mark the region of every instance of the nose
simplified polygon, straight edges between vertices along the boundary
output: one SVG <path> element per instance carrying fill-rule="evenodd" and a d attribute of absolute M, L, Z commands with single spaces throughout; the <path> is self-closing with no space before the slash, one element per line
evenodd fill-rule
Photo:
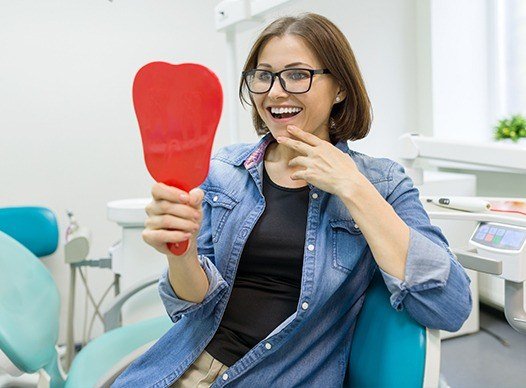
<path fill-rule="evenodd" d="M 270 90 L 269 89 L 268 95 L 270 98 L 275 99 L 281 97 L 287 97 L 288 93 L 284 90 L 281 84 L 279 77 L 275 76 L 274 82 Z"/>

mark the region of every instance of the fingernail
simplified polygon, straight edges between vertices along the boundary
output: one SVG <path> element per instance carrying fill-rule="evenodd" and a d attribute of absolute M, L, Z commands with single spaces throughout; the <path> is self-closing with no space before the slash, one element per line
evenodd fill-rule
<path fill-rule="evenodd" d="M 180 199 L 184 201 L 187 201 L 188 200 L 188 196 L 185 194 L 180 194 Z"/>

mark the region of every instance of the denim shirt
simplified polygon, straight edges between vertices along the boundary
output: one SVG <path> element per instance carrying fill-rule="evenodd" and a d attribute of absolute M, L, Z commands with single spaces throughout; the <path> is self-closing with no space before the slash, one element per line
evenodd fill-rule
<path fill-rule="evenodd" d="M 348 210 L 338 197 L 309 184 L 310 188 L 300 296 L 296 311 L 215 381 L 212 387 L 309 386 L 342 387 L 350 354 L 356 320 L 365 298 L 365 292 L 376 270 L 380 270 L 391 297 L 391 305 L 398 310 L 405 309 L 419 323 L 430 328 L 457 331 L 470 314 L 472 303 L 468 277 L 450 250 L 446 239 L 439 228 L 432 225 L 419 199 L 419 193 L 400 164 L 385 158 L 375 158 L 350 150 L 346 141 L 340 141 L 334 146 L 350 155 L 359 169 L 411 229 L 404 282 L 378 268 L 365 238 Z M 210 342 L 220 323 L 230 295 L 243 248 L 254 226 L 265 209 L 265 199 L 262 193 L 262 172 L 265 149 L 274 139 L 269 132 L 256 144 L 237 144 L 222 148 L 212 157 L 208 177 L 201 186 L 205 194 L 203 202 L 203 221 L 197 240 L 199 261 L 209 281 L 209 288 L 202 303 L 195 303 L 179 299 L 170 285 L 166 270 L 159 282 L 159 292 L 168 313 L 175 325 L 117 379 L 113 386 L 167 387 L 183 374 Z"/>

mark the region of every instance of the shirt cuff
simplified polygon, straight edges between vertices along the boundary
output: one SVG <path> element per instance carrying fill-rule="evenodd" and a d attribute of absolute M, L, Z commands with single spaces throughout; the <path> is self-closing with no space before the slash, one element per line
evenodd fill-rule
<path fill-rule="evenodd" d="M 390 301 L 392 306 L 399 311 L 403 309 L 402 302 L 408 293 L 417 292 L 431 289 L 444 287 L 449 276 L 452 254 L 448 246 L 441 247 L 424 236 L 412 228 L 410 228 L 410 237 L 409 248 L 406 261 L 405 276 L 405 280 L 403 281 L 387 273 L 379 268 L 383 277 L 387 287 L 391 293 Z"/>
<path fill-rule="evenodd" d="M 214 264 L 205 255 L 198 255 L 198 260 L 206 275 L 209 283 L 209 287 L 202 302 L 198 303 L 187 301 L 179 298 L 176 294 L 172 287 L 168 277 L 168 268 L 163 272 L 159 280 L 158 287 L 160 296 L 168 314 L 173 322 L 177 322 L 183 315 L 188 315 L 201 309 L 217 296 L 223 289 L 227 288 L 228 284 L 223 278 Z"/>

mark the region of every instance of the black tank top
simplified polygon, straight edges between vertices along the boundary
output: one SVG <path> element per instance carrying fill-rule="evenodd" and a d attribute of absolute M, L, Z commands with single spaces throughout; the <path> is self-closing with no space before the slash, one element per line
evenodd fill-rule
<path fill-rule="evenodd" d="M 222 363 L 230 367 L 275 329 L 281 323 L 296 311 L 300 293 L 309 196 L 309 187 L 287 188 L 279 186 L 270 180 L 263 163 L 263 193 L 266 200 L 266 207 L 251 233 L 242 252 L 233 287 L 226 309 L 219 327 L 213 338 L 206 348 L 207 352 Z"/>

